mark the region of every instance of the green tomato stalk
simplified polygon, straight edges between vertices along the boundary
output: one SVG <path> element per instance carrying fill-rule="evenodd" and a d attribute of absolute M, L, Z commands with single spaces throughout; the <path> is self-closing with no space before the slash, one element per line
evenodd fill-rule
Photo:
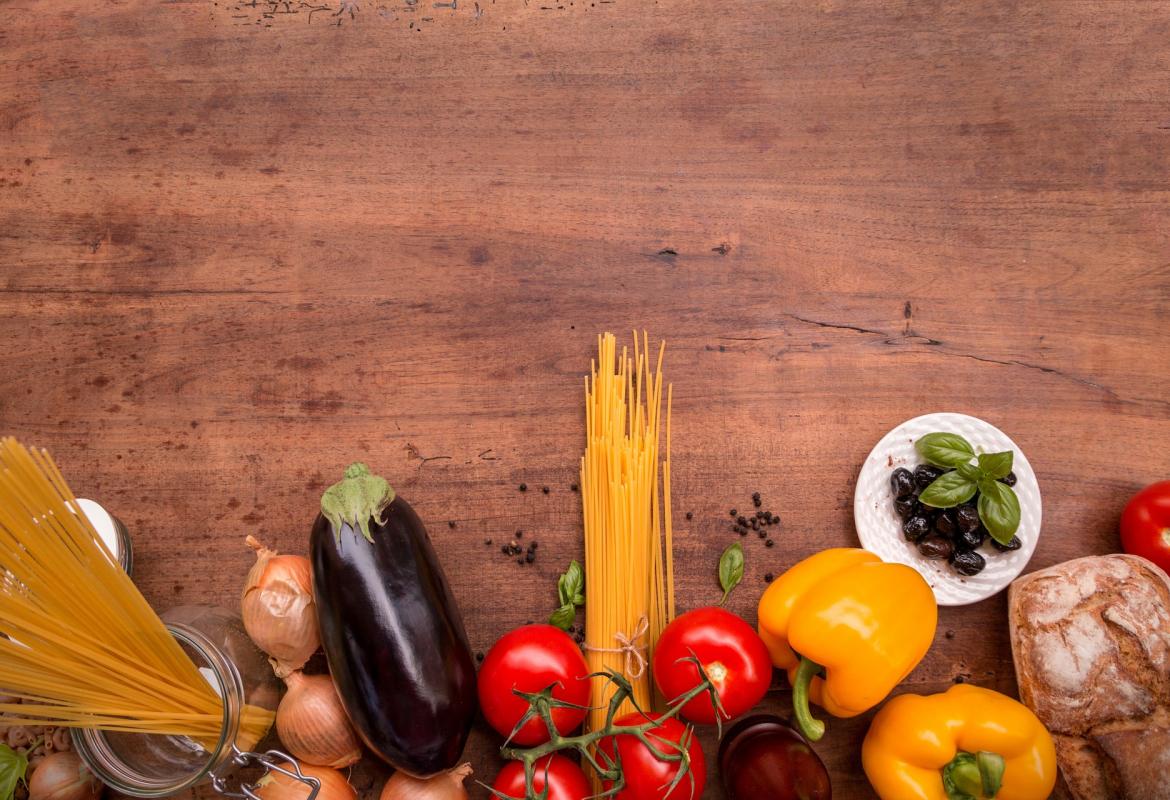
<path fill-rule="evenodd" d="M 624 773 L 616 754 L 612 757 L 597 746 L 603 739 L 624 735 L 634 736 L 658 761 L 679 763 L 680 767 L 664 794 L 669 795 L 684 778 L 690 779 L 693 796 L 694 786 L 689 750 L 694 734 L 689 724 L 678 744 L 650 733 L 667 719 L 676 718 L 687 703 L 704 693 L 708 694 L 715 709 L 718 729 L 721 736 L 721 720 L 725 713 L 713 684 L 698 659 L 692 656 L 682 660 L 692 662 L 699 672 L 700 680 L 696 687 L 668 702 L 668 710 L 656 719 L 635 725 L 616 725 L 614 721 L 622 704 L 628 699 L 641 714 L 645 712 L 633 698 L 633 687 L 624 676 L 611 670 L 591 675 L 604 677 L 616 688 L 608 703 L 605 724 L 600 729 L 573 736 L 563 736 L 558 731 L 552 717 L 552 708 L 583 709 L 587 707 L 561 701 L 552 696 L 553 685 L 533 694 L 514 690 L 515 694 L 529 703 L 529 708 L 513 729 L 508 741 L 531 719 L 540 718 L 551 736 L 549 742 L 527 749 L 512 748 L 506 741 L 500 752 L 504 758 L 521 761 L 525 771 L 525 799 L 515 798 L 485 786 L 498 800 L 548 800 L 548 782 L 539 793 L 535 789 L 536 763 L 549 754 L 564 750 L 576 750 L 587 765 L 605 782 L 611 783 L 611 788 L 595 796 L 601 798 L 617 796 L 625 787 Z"/>

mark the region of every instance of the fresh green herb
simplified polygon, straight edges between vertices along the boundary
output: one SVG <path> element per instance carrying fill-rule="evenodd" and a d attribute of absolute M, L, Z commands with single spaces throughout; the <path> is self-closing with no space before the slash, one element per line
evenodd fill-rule
<path fill-rule="evenodd" d="M 971 445 L 961 436 L 951 433 L 936 432 L 925 435 L 915 442 L 915 446 L 920 454 L 927 462 L 936 466 L 954 468 L 961 464 L 968 463 L 975 454 Z"/>
<path fill-rule="evenodd" d="M 19 753 L 6 744 L 0 744 L 0 800 L 13 800 L 18 783 L 25 782 L 28 768 L 28 759 L 26 754 Z"/>
<path fill-rule="evenodd" d="M 1005 478 L 1012 470 L 1014 455 L 1011 451 L 978 455 L 978 467 L 984 474 L 993 479 Z"/>
<path fill-rule="evenodd" d="M 744 573 L 744 555 L 740 542 L 736 542 L 725 549 L 719 560 L 718 569 L 719 580 L 723 593 L 720 605 L 725 603 L 731 591 L 742 581 Z"/>
<path fill-rule="evenodd" d="M 937 508 L 950 508 L 968 501 L 975 495 L 979 485 L 976 481 L 968 478 L 954 470 L 943 474 L 923 490 L 919 497 L 919 501 L 925 505 Z"/>
<path fill-rule="evenodd" d="M 995 540 L 1005 545 L 1010 542 L 1020 524 L 1021 512 L 1018 497 L 1011 488 L 993 479 L 988 478 L 979 483 L 980 495 L 978 503 L 978 511 L 981 522 Z"/>
<path fill-rule="evenodd" d="M 550 615 L 549 623 L 563 630 L 568 630 L 575 624 L 577 608 L 585 604 L 584 590 L 584 574 L 581 566 L 576 560 L 572 560 L 566 571 L 559 577 L 557 585 L 559 608 Z"/>
<path fill-rule="evenodd" d="M 995 540 L 1005 545 L 1009 543 L 1019 526 L 1021 517 L 1018 497 L 1012 489 L 998 480 L 1011 474 L 1015 455 L 1010 451 L 976 454 L 969 442 L 957 434 L 937 432 L 928 434 L 915 442 L 915 446 L 922 457 L 933 465 L 949 468 L 921 492 L 918 500 L 925 505 L 936 508 L 951 508 L 967 502 L 979 492 L 977 508 L 981 523 Z"/>

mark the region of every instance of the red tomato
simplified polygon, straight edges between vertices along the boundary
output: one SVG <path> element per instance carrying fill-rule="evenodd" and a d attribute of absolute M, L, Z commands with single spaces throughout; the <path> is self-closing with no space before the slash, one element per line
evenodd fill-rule
<path fill-rule="evenodd" d="M 625 787 L 614 796 L 612 800 L 690 800 L 701 797 L 705 786 L 706 768 L 702 749 L 692 729 L 687 749 L 691 764 L 691 777 L 684 776 L 669 794 L 666 790 L 679 772 L 680 763 L 676 761 L 661 761 L 636 737 L 628 734 L 605 738 L 598 746 L 612 758 L 614 754 L 614 741 L 620 759 L 625 781 Z M 674 718 L 669 718 L 650 730 L 648 735 L 679 745 L 689 729 Z M 633 712 L 615 720 L 615 724 L 620 726 L 639 725 L 648 721 L 661 719 L 662 714 Z M 654 744 L 663 753 L 674 753 L 679 751 L 660 741 Z M 613 784 L 606 782 L 604 788 L 608 791 Z"/>
<path fill-rule="evenodd" d="M 507 633 L 496 642 L 486 656 L 478 674 L 478 696 L 485 718 L 496 731 L 507 737 L 528 709 L 528 703 L 513 693 L 514 689 L 529 693 L 538 692 L 554 684 L 553 698 L 585 707 L 589 704 L 591 683 L 587 678 L 589 670 L 581 650 L 569 635 L 557 628 L 544 624 L 525 626 Z M 532 718 L 512 738 L 513 745 L 532 746 L 546 742 L 551 737 L 540 718 Z M 562 734 L 569 733 L 581 724 L 586 714 L 584 709 L 552 708 L 552 716 L 557 729 Z"/>
<path fill-rule="evenodd" d="M 1123 511 L 1120 524 L 1122 545 L 1125 552 L 1149 559 L 1164 570 L 1170 573 L 1170 481 L 1162 481 L 1146 487 L 1134 496 Z"/>
<path fill-rule="evenodd" d="M 583 770 L 576 763 L 565 757 L 554 753 L 536 761 L 533 785 L 538 796 L 544 789 L 547 775 L 548 791 L 547 800 L 584 800 L 593 794 L 590 784 Z M 501 770 L 492 786 L 494 790 L 512 798 L 523 800 L 526 796 L 525 776 L 522 762 L 512 760 Z"/>
<path fill-rule="evenodd" d="M 688 612 L 678 617 L 663 630 L 656 647 L 653 662 L 653 675 L 660 692 L 668 700 L 679 697 L 699 684 L 699 674 L 693 662 L 683 660 L 693 655 L 698 658 L 716 690 L 727 719 L 732 719 L 750 711 L 764 696 L 772 680 L 772 664 L 767 648 L 754 629 L 737 615 L 719 607 L 705 607 Z M 715 710 L 706 692 L 686 703 L 681 713 L 687 719 L 696 723 L 715 724 Z"/>

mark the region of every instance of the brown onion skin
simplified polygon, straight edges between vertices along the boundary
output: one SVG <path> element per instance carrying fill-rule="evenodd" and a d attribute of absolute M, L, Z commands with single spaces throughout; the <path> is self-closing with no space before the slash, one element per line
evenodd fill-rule
<path fill-rule="evenodd" d="M 831 800 L 832 794 L 829 775 L 820 759 L 806 740 L 782 719 L 774 715 L 758 714 L 743 718 L 727 731 L 720 743 L 719 762 L 723 784 L 730 800 Z"/>

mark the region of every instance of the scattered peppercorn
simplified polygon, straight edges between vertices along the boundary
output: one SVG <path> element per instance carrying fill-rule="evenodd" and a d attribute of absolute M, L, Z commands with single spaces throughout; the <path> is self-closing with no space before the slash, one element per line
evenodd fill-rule
<path fill-rule="evenodd" d="M 689 521 L 693 519 L 693 513 L 689 511 L 685 513 L 685 519 Z"/>
<path fill-rule="evenodd" d="M 773 582 L 774 578 L 774 574 L 770 572 L 765 574 L 764 578 L 765 582 L 769 583 Z"/>
<path fill-rule="evenodd" d="M 535 554 L 533 550 L 529 550 L 525 557 L 525 562 L 530 564 L 534 562 Z"/>
<path fill-rule="evenodd" d="M 475 657 L 476 657 L 477 662 L 481 662 L 485 659 L 485 654 L 481 651 L 476 653 Z"/>
<path fill-rule="evenodd" d="M 963 675 L 956 675 L 954 678 L 954 684 L 962 684 L 966 682 L 966 677 Z"/>
<path fill-rule="evenodd" d="M 491 538 L 485 538 L 484 540 L 484 544 L 489 546 L 492 545 L 493 541 Z"/>
<path fill-rule="evenodd" d="M 546 495 L 550 493 L 550 488 L 547 486 L 543 486 L 541 490 L 543 494 L 547 494 Z"/>
<path fill-rule="evenodd" d="M 449 528 L 451 529 L 455 529 L 456 527 L 456 522 L 452 520 L 448 522 Z"/>
<path fill-rule="evenodd" d="M 731 509 L 730 510 L 730 516 L 734 518 L 738 516 L 738 514 L 737 509 L 733 508 Z"/>
<path fill-rule="evenodd" d="M 774 541 L 771 539 L 767 539 L 765 542 L 765 546 L 769 548 L 774 547 Z"/>
<path fill-rule="evenodd" d="M 577 483 L 572 483 L 570 486 L 570 490 L 574 492 L 576 492 L 580 489 Z"/>
<path fill-rule="evenodd" d="M 761 496 L 759 492 L 754 492 L 752 495 L 752 500 L 755 507 L 759 508 L 762 504 Z"/>
<path fill-rule="evenodd" d="M 741 515 L 736 518 L 737 523 L 741 526 L 747 526 L 747 519 Z"/>
<path fill-rule="evenodd" d="M 746 536 L 747 532 L 747 530 L 743 528 L 737 530 L 739 530 L 739 535 L 742 536 Z"/>
<path fill-rule="evenodd" d="M 518 565 L 522 565 L 525 563 L 524 558 L 518 558 L 517 557 L 516 562 Z"/>
<path fill-rule="evenodd" d="M 758 537 L 761 539 L 766 539 L 767 536 L 766 531 L 758 531 Z"/>
<path fill-rule="evenodd" d="M 956 633 L 952 630 L 947 630 L 945 633 L 945 638 L 950 639 L 954 639 Z"/>
<path fill-rule="evenodd" d="M 518 489 L 519 487 L 519 491 L 523 492 L 527 492 L 527 487 L 526 483 L 520 483 Z"/>
<path fill-rule="evenodd" d="M 515 535 L 517 539 L 522 538 L 523 536 L 523 531 L 521 530 L 517 530 Z"/>

